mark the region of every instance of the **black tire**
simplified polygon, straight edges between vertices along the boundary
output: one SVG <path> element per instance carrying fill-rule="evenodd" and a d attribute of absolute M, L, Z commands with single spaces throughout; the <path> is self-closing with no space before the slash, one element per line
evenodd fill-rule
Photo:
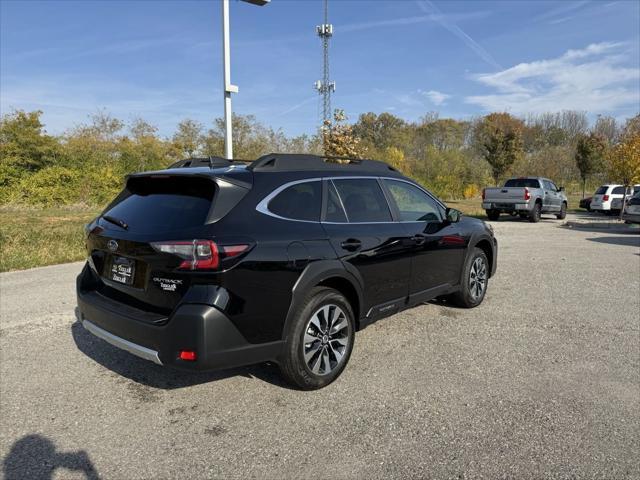
<path fill-rule="evenodd" d="M 355 321 L 352 307 L 345 297 L 339 292 L 333 289 L 324 287 L 314 287 L 293 315 L 295 320 L 289 327 L 283 355 L 279 363 L 281 372 L 288 382 L 304 390 L 315 390 L 326 386 L 332 382 L 341 374 L 348 362 L 353 348 L 355 336 Z M 348 324 L 348 333 L 343 338 L 347 340 L 340 360 L 336 362 L 335 367 L 327 369 L 325 360 L 319 358 L 323 356 L 322 349 L 327 349 L 327 360 L 333 354 L 333 361 L 337 358 L 335 354 L 329 352 L 330 344 L 341 347 L 337 340 L 331 340 L 329 334 L 322 335 L 324 339 L 318 336 L 316 341 L 320 343 L 319 347 L 315 350 L 306 346 L 314 343 L 304 344 L 304 338 L 308 330 L 314 328 L 311 323 L 312 319 L 321 308 L 329 305 L 340 308 Z M 325 366 L 324 370 L 315 374 L 305 360 L 305 352 L 308 347 L 310 351 L 319 352 L 317 357 L 314 353 L 310 358 L 311 363 L 315 359 L 320 362 L 320 369 Z M 320 332 L 313 332 L 315 336 Z"/>
<path fill-rule="evenodd" d="M 500 212 L 496 210 L 486 210 L 486 214 L 489 220 L 495 221 L 499 219 L 500 215 Z"/>
<path fill-rule="evenodd" d="M 557 219 L 558 219 L 562 220 L 566 218 L 567 208 L 567 203 L 565 202 L 563 202 L 561 208 L 561 210 L 559 214 L 556 214 Z"/>
<path fill-rule="evenodd" d="M 465 308 L 473 308 L 481 304 L 486 294 L 489 282 L 489 274 L 491 267 L 483 250 L 475 247 L 468 257 L 463 268 L 462 277 L 459 291 L 449 296 L 448 300 L 458 306 Z M 472 290 L 473 288 L 471 276 L 471 271 L 477 259 L 481 260 L 485 267 L 484 286 L 480 295 L 475 296 Z"/>
<path fill-rule="evenodd" d="M 541 205 L 540 203 L 536 203 L 533 209 L 529 215 L 529 221 L 533 223 L 536 223 L 540 221 L 541 217 Z"/>

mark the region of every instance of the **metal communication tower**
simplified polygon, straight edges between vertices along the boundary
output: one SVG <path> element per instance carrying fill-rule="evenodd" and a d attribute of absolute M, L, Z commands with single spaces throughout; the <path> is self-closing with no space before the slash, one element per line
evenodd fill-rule
<path fill-rule="evenodd" d="M 333 26 L 328 23 L 328 0 L 324 0 L 324 23 L 316 27 L 316 32 L 322 41 L 323 51 L 323 73 L 322 80 L 316 81 L 315 88 L 322 97 L 323 103 L 323 125 L 327 122 L 332 123 L 331 112 L 331 95 L 335 90 L 335 82 L 330 81 L 329 66 L 329 41 L 333 33 Z"/>

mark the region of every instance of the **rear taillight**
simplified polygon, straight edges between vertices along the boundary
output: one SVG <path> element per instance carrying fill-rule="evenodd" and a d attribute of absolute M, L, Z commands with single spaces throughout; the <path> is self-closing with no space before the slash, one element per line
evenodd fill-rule
<path fill-rule="evenodd" d="M 244 244 L 240 245 L 228 245 L 220 247 L 213 241 L 209 240 L 195 240 L 191 241 L 154 242 L 150 245 L 157 251 L 174 255 L 182 259 L 182 261 L 178 268 L 182 270 L 214 270 L 219 267 L 221 259 L 238 256 L 249 248 L 249 245 Z"/>
<path fill-rule="evenodd" d="M 531 194 L 527 187 L 525 187 L 524 190 L 524 200 L 530 200 L 531 198 Z"/>
<path fill-rule="evenodd" d="M 485 200 L 485 195 L 486 189 L 483 189 L 482 192 L 482 200 Z"/>
<path fill-rule="evenodd" d="M 604 196 L 603 194 L 602 201 L 604 201 L 605 202 L 609 200 L 609 195 L 605 194 Z"/>

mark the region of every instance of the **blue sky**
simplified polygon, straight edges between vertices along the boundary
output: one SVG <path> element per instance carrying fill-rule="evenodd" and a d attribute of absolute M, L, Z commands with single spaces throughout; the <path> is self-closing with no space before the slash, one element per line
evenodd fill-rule
<path fill-rule="evenodd" d="M 429 111 L 438 111 L 442 117 L 467 118 L 497 110 L 518 114 L 574 109 L 626 118 L 640 111 L 640 1 L 541 1 L 331 0 L 329 10 L 335 33 L 331 43 L 331 75 L 337 86 L 332 106 L 344 108 L 353 121 L 360 113 L 388 111 L 409 120 L 416 120 Z M 222 114 L 221 46 L 221 7 L 218 1 L 0 1 L 0 108 L 4 114 L 14 108 L 43 110 L 47 130 L 55 134 L 87 120 L 89 114 L 103 109 L 126 121 L 141 117 L 158 126 L 161 134 L 169 136 L 180 119 L 193 118 L 208 126 Z M 233 100 L 235 112 L 255 115 L 260 121 L 291 134 L 313 133 L 320 121 L 320 102 L 311 85 L 321 74 L 321 46 L 314 27 L 322 21 L 322 3 L 318 0 L 274 0 L 263 8 L 235 0 L 231 1 L 232 82 L 241 88 Z"/>

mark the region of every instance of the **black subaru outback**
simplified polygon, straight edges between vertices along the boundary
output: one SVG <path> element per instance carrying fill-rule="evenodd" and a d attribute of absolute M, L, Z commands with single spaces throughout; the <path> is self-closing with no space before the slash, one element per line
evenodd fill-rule
<path fill-rule="evenodd" d="M 382 161 L 341 160 L 308 155 L 269 154 L 247 165 L 216 159 L 182 161 L 166 170 L 129 175 L 124 189 L 96 220 L 87 225 L 88 260 L 76 283 L 81 322 L 91 333 L 133 354 L 160 364 L 195 370 L 217 369 L 268 361 L 277 362 L 287 380 L 304 389 L 322 388 L 339 376 L 349 360 L 357 330 L 374 321 L 441 296 L 464 307 L 475 307 L 483 301 L 491 275 L 496 271 L 497 243 L 490 227 L 480 220 L 464 217 L 457 210 L 450 209 L 429 192 Z"/>

